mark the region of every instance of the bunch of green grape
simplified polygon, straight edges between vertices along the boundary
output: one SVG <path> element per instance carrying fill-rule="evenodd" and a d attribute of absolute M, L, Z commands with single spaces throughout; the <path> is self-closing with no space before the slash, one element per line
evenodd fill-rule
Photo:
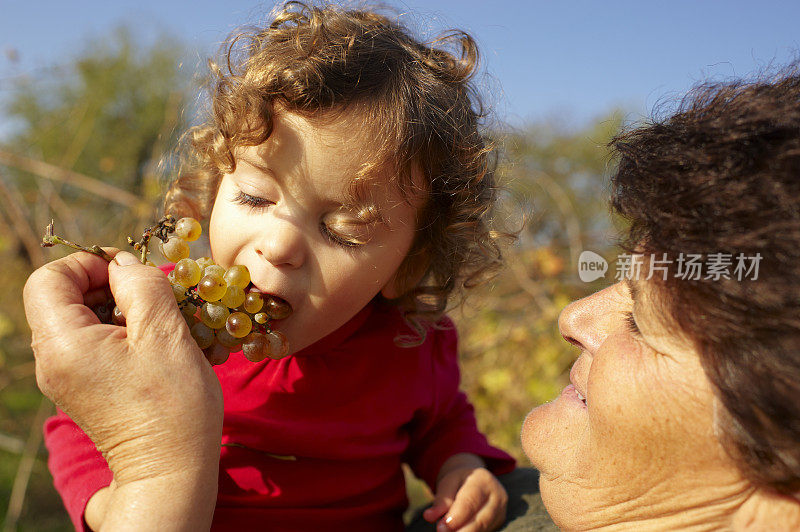
<path fill-rule="evenodd" d="M 258 362 L 266 358 L 279 359 L 288 355 L 289 347 L 285 334 L 270 328 L 270 321 L 288 317 L 293 311 L 288 303 L 274 296 L 263 294 L 250 284 L 250 274 L 245 265 L 234 265 L 226 269 L 207 257 L 194 260 L 189 257 L 190 251 L 188 243 L 198 239 L 202 231 L 199 222 L 193 218 L 185 217 L 174 223 L 160 224 L 166 229 L 152 234 L 160 238 L 159 249 L 165 259 L 176 264 L 174 268 L 167 276 L 182 315 L 194 339 L 212 365 L 224 364 L 231 352 L 241 350 L 249 361 Z M 124 317 L 117 307 L 109 304 L 94 309 L 101 321 L 124 325 Z"/>

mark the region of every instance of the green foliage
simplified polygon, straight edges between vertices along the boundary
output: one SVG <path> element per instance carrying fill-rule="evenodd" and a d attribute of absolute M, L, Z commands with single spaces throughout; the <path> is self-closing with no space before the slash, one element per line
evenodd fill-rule
<path fill-rule="evenodd" d="M 584 284 L 577 278 L 577 259 L 581 251 L 589 249 L 611 258 L 613 232 L 605 199 L 601 192 L 608 163 L 606 145 L 621 126 L 619 115 L 613 114 L 580 131 L 567 134 L 545 124 L 533 125 L 525 131 L 508 134 L 505 139 L 505 156 L 499 170 L 509 191 L 508 200 L 527 215 L 527 222 L 520 233 L 518 243 L 505 252 L 508 266 L 498 277 L 469 297 L 456 316 L 461 338 L 462 375 L 463 387 L 474 402 L 480 425 L 492 441 L 509 451 L 523 464 L 528 464 L 518 441 L 522 422 L 530 408 L 554 398 L 567 383 L 568 371 L 578 351 L 562 339 L 556 324 L 559 312 L 571 301 L 593 293 L 603 282 Z"/>
<path fill-rule="evenodd" d="M 169 145 L 175 132 L 183 128 L 181 118 L 165 121 L 169 115 L 177 112 L 189 80 L 186 72 L 181 70 L 181 45 L 164 36 L 155 46 L 144 48 L 136 43 L 129 29 L 120 26 L 106 38 L 91 43 L 85 52 L 70 63 L 47 73 L 47 79 L 37 78 L 21 80 L 15 88 L 5 111 L 21 128 L 11 144 L 18 151 L 64 168 L 68 168 L 119 186 L 142 195 L 145 173 L 160 135 L 162 144 Z"/>
<path fill-rule="evenodd" d="M 45 450 L 38 448 L 30 477 L 24 475 L 23 453 L 18 444 L 26 442 L 42 429 L 36 420 L 42 397 L 36 386 L 29 332 L 21 304 L 24 279 L 43 262 L 67 254 L 61 249 L 42 250 L 37 244 L 50 217 L 62 231 L 78 241 L 123 247 L 126 235 L 139 233 L 151 221 L 160 193 L 157 165 L 187 125 L 183 113 L 192 73 L 181 70 L 180 60 L 186 49 L 171 38 L 163 37 L 151 46 L 142 46 L 127 28 L 121 27 L 92 42 L 78 56 L 38 76 L 19 80 L 4 100 L 4 116 L 17 126 L 13 135 L 0 150 L 0 263 L 4 264 L 0 282 L 0 464 L 0 522 L 5 521 L 14 482 L 24 480 L 24 504 L 18 519 L 12 516 L 18 530 L 67 530 L 72 529 L 47 471 Z M 78 186 L 73 176 L 64 177 L 64 171 L 74 171 L 96 188 L 111 185 L 105 198 Z"/>

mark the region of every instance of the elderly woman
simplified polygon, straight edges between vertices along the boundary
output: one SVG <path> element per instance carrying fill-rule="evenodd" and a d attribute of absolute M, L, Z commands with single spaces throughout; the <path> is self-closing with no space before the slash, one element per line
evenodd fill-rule
<path fill-rule="evenodd" d="M 800 530 L 800 76 L 796 69 L 771 82 L 706 84 L 687 96 L 677 114 L 614 139 L 613 145 L 620 163 L 612 182 L 612 207 L 631 223 L 624 247 L 641 259 L 619 283 L 568 306 L 558 319 L 561 334 L 581 351 L 570 373 L 570 383 L 556 400 L 531 411 L 523 425 L 522 440 L 525 452 L 541 473 L 541 496 L 553 520 L 564 529 L 625 529 L 646 530 L 703 529 Z"/>

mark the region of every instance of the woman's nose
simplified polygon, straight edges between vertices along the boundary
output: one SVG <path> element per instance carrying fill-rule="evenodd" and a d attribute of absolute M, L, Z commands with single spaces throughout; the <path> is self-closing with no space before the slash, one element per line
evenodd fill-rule
<path fill-rule="evenodd" d="M 558 323 L 560 333 L 569 342 L 592 354 L 599 348 L 608 333 L 609 317 L 613 315 L 615 298 L 612 293 L 613 287 L 609 287 L 584 298 L 573 302 L 564 308 L 559 316 Z"/>
<path fill-rule="evenodd" d="M 305 262 L 307 251 L 307 245 L 305 235 L 302 227 L 292 220 L 277 218 L 277 216 L 269 227 L 265 229 L 258 248 L 257 253 L 274 266 L 279 267 L 299 268 Z"/>

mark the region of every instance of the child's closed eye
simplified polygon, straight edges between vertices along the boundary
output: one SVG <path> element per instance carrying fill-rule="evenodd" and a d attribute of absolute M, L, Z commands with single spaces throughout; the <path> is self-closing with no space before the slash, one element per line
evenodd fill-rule
<path fill-rule="evenodd" d="M 264 198 L 248 194 L 240 190 L 237 192 L 232 201 L 237 204 L 248 206 L 253 210 L 258 210 L 273 204 L 275 203 L 265 198 Z"/>
<path fill-rule="evenodd" d="M 340 211 L 326 217 L 320 224 L 320 230 L 325 238 L 331 242 L 338 245 L 349 248 L 354 248 L 365 245 L 373 236 L 374 224 L 360 219 L 353 215 L 344 213 Z"/>
<path fill-rule="evenodd" d="M 328 227 L 330 226 L 322 221 L 319 225 L 319 229 L 325 239 L 338 246 L 346 248 L 356 248 L 365 244 L 367 239 L 362 235 L 356 233 L 364 233 L 358 230 L 345 231 L 347 234 L 342 234 L 334 228 Z M 251 211 L 255 211 L 260 210 L 275 204 L 274 202 L 262 197 L 252 195 L 239 190 L 236 193 L 232 201 L 237 204 L 248 206 Z M 342 223 L 337 220 L 331 225 L 336 225 L 351 229 L 362 224 L 354 224 Z"/>
<path fill-rule="evenodd" d="M 320 231 L 326 239 L 336 245 L 347 248 L 356 248 L 364 245 L 364 242 L 352 237 L 343 237 L 335 232 L 324 223 L 320 223 Z"/>

